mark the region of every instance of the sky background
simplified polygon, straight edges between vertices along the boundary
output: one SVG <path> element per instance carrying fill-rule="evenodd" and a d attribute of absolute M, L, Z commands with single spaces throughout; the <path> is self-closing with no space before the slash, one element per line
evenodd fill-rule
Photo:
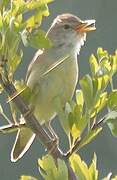
<path fill-rule="evenodd" d="M 79 58 L 80 77 L 89 72 L 89 67 L 88 60 L 91 54 L 92 53 L 96 53 L 97 47 L 102 47 L 110 53 L 114 53 L 114 52 L 117 47 L 117 0 L 74 0 L 56 0 L 49 6 L 50 10 L 50 17 L 44 18 L 43 25 L 43 30 L 47 31 L 53 19 L 59 14 L 66 13 L 70 13 L 74 14 L 78 16 L 82 19 L 96 19 L 96 24 L 97 30 L 87 35 L 87 41 L 85 45 L 82 49 Z M 16 163 L 10 163 L 10 153 L 15 137 L 15 132 L 14 134 L 6 135 L 0 134 L 0 179 L 5 180 L 17 180 L 21 174 L 31 175 L 38 176 L 37 159 L 41 157 L 43 153 L 43 147 L 36 140 L 26 155 L 21 160 Z M 89 163 L 93 156 L 94 152 L 96 152 L 98 159 L 98 168 L 100 169 L 100 173 L 101 177 L 106 176 L 111 170 L 115 175 L 117 172 L 117 138 L 112 137 L 112 136 L 107 126 L 106 126 L 101 134 L 90 144 L 86 147 L 81 150 L 80 152 L 82 159 Z M 17 79 L 24 78 L 25 76 L 27 67 L 29 63 L 34 55 L 34 49 L 25 48 L 24 55 L 24 61 L 18 70 L 18 72 L 16 75 Z M 59 135 L 63 132 L 60 129 L 59 125 L 55 119 L 54 126 Z M 65 136 L 61 140 L 61 146 L 65 149 L 67 141 L 65 145 Z M 116 86 L 117 88 L 116 77 L 114 81 Z M 4 97 L 0 98 L 3 99 Z"/>

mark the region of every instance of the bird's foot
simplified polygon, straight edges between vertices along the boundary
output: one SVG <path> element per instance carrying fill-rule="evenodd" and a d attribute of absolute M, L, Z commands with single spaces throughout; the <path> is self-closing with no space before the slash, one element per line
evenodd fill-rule
<path fill-rule="evenodd" d="M 50 145 L 50 149 L 48 151 L 49 154 L 51 154 L 55 152 L 58 147 L 59 141 L 60 140 L 56 137 L 57 138 L 53 138 Z"/>

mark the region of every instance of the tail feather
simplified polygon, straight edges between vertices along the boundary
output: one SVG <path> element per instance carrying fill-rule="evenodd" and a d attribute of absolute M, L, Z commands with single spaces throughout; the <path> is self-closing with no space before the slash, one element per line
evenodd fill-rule
<path fill-rule="evenodd" d="M 34 140 L 36 135 L 28 128 L 26 127 L 22 127 L 24 128 L 19 129 L 16 136 L 15 142 L 12 149 L 11 154 L 11 160 L 12 162 L 16 162 L 18 160 L 27 152 Z"/>

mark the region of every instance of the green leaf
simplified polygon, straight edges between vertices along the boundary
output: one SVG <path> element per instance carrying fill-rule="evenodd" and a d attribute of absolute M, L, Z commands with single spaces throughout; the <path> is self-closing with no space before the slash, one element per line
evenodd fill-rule
<path fill-rule="evenodd" d="M 97 165 L 97 158 L 95 152 L 94 154 L 94 158 L 93 156 L 92 162 L 89 167 L 89 173 L 92 180 L 98 180 L 98 171 L 96 167 Z"/>
<path fill-rule="evenodd" d="M 49 14 L 49 12 L 47 4 L 53 1 L 51 0 L 43 0 L 31 1 L 27 1 L 25 2 L 24 0 L 20 0 L 18 1 L 13 1 L 12 4 L 12 11 L 11 11 L 13 16 L 17 16 L 21 14 L 22 14 L 26 13 L 25 14 L 29 12 L 33 12 L 32 13 L 34 17 L 35 20 L 35 16 L 37 11 L 40 12 L 40 16 L 48 16 Z M 31 17 L 27 18 L 30 19 L 30 18 Z M 39 20 L 38 18 L 37 20 Z"/>
<path fill-rule="evenodd" d="M 92 54 L 90 57 L 89 61 L 92 74 L 92 76 L 95 76 L 97 72 L 99 67 L 96 57 Z"/>
<path fill-rule="evenodd" d="M 46 33 L 43 31 L 39 29 L 40 30 L 35 31 L 30 34 L 30 36 L 28 36 L 28 41 L 29 45 L 33 47 L 38 49 L 41 48 L 50 48 L 52 45 L 50 41 L 46 36 Z"/>
<path fill-rule="evenodd" d="M 110 75 L 111 67 L 111 65 L 109 61 L 107 60 L 109 59 L 103 59 L 100 63 L 100 71 L 102 74 L 106 74 Z"/>
<path fill-rule="evenodd" d="M 3 25 L 3 18 L 1 12 L 0 13 L 0 31 L 2 29 Z"/>
<path fill-rule="evenodd" d="M 93 85 L 91 77 L 88 75 L 84 76 L 80 81 L 80 85 L 83 92 L 84 99 L 87 107 L 87 109 L 91 109 L 93 101 Z"/>
<path fill-rule="evenodd" d="M 103 109 L 107 104 L 107 100 L 108 100 L 107 96 L 107 92 L 102 92 L 104 93 L 101 93 L 98 97 L 96 102 L 95 102 L 93 110 L 91 114 L 91 117 L 93 117 Z"/>
<path fill-rule="evenodd" d="M 108 83 L 110 79 L 109 75 L 105 75 L 103 76 L 102 77 L 102 85 L 101 86 L 102 90 L 106 88 Z"/>
<path fill-rule="evenodd" d="M 117 89 L 114 89 L 110 94 L 108 98 L 108 105 L 109 109 L 114 110 L 112 109 L 117 109 Z"/>
<path fill-rule="evenodd" d="M 93 130 L 92 128 L 83 139 L 79 145 L 78 149 L 79 149 L 88 144 L 101 132 L 102 128 L 103 127 L 100 127 Z"/>
<path fill-rule="evenodd" d="M 74 105 L 73 111 L 72 109 L 68 116 L 68 120 L 71 134 L 74 140 L 75 140 L 79 137 L 80 137 L 81 134 L 85 128 L 87 124 L 86 117 L 82 115 L 83 111 L 83 107 L 81 105 L 79 100 L 79 106 L 78 104 Z"/>
<path fill-rule="evenodd" d="M 43 15 L 44 16 L 48 16 L 49 14 L 49 10 L 47 5 L 46 2 L 45 4 L 43 0 L 40 0 L 39 3 L 35 2 L 36 3 L 32 2 L 31 2 L 27 5 L 29 5 L 29 10 L 30 8 L 33 9 L 34 8 L 35 9 L 35 13 L 30 17 L 27 19 L 26 24 L 27 29 L 29 27 L 30 28 L 36 26 L 36 27 L 41 25 Z M 47 2 L 49 2 L 53 1 L 51 0 L 49 1 Z M 43 1 L 43 3 L 41 2 Z"/>
<path fill-rule="evenodd" d="M 20 38 L 19 34 L 16 34 L 18 33 L 12 30 L 8 29 L 6 35 L 5 33 L 5 38 L 4 47 L 5 45 L 8 51 L 7 58 L 9 63 L 9 58 L 10 60 L 13 59 L 13 57 L 15 57 L 17 53 L 20 41 Z"/>
<path fill-rule="evenodd" d="M 36 178 L 31 176 L 22 175 L 20 178 L 20 180 L 40 180 Z"/>
<path fill-rule="evenodd" d="M 36 10 L 34 17 L 34 21 L 36 26 L 38 25 L 39 27 L 41 25 L 43 14 L 45 12 L 39 11 L 41 10 Z M 48 12 L 48 16 L 49 14 L 49 10 L 47 10 Z"/>
<path fill-rule="evenodd" d="M 109 75 L 105 74 L 104 75 L 101 71 L 100 74 L 99 73 L 97 79 L 96 77 L 94 81 L 96 81 L 98 86 L 97 85 L 98 90 L 102 90 L 105 89 L 110 79 Z"/>
<path fill-rule="evenodd" d="M 59 180 L 60 179 L 62 179 L 68 180 L 68 171 L 64 161 L 60 159 L 58 159 L 58 175 L 57 173 L 58 177 L 59 178 L 55 177 Z"/>
<path fill-rule="evenodd" d="M 115 55 L 110 55 L 110 58 L 109 58 L 111 66 L 112 76 L 117 70 L 117 54 L 115 52 Z"/>
<path fill-rule="evenodd" d="M 73 138 L 74 143 L 75 141 L 78 137 L 80 137 L 81 133 L 80 129 L 77 128 L 75 123 L 74 125 L 73 123 L 71 130 L 71 134 Z"/>
<path fill-rule="evenodd" d="M 84 102 L 83 93 L 81 90 L 76 90 L 76 99 L 77 105 L 79 105 L 83 107 Z"/>
<path fill-rule="evenodd" d="M 96 77 L 101 77 L 105 75 L 108 75 L 110 78 L 112 75 L 112 64 L 111 63 L 113 62 L 110 61 L 110 57 L 107 51 L 103 50 L 102 48 L 98 48 L 97 53 L 99 61 L 99 67 L 96 75 L 98 76 Z"/>
<path fill-rule="evenodd" d="M 99 78 L 94 78 L 93 81 L 93 96 L 95 99 L 95 103 L 97 101 L 101 92 L 101 79 Z"/>
<path fill-rule="evenodd" d="M 14 54 L 14 55 L 10 60 L 9 58 L 8 65 L 8 71 L 11 77 L 13 75 L 16 70 L 18 66 L 21 62 L 23 56 L 23 52 L 21 50 L 20 54 Z"/>
<path fill-rule="evenodd" d="M 31 1 L 28 3 L 27 4 L 27 8 L 31 10 L 34 9 L 36 9 L 40 7 L 53 1 L 54 0 L 38 0 L 36 1 Z"/>
<path fill-rule="evenodd" d="M 77 124 L 82 117 L 82 106 L 80 105 L 76 105 L 74 108 L 73 113 L 74 118 L 74 122 L 77 126 Z M 79 125 L 78 126 L 79 128 Z"/>
<path fill-rule="evenodd" d="M 29 18 L 28 19 L 26 22 L 27 25 L 25 26 L 28 28 L 33 28 L 35 25 L 35 16 L 33 15 Z"/>
<path fill-rule="evenodd" d="M 25 29 L 21 34 L 21 36 L 24 46 L 31 46 L 31 47 L 39 49 L 40 48 L 49 48 L 53 45 L 52 44 L 48 37 L 47 37 L 45 32 L 40 29 L 36 30 L 38 29 L 33 30 L 31 33 L 29 32 Z"/>
<path fill-rule="evenodd" d="M 104 92 L 100 94 L 100 100 L 98 108 L 98 111 L 96 112 L 98 112 L 103 109 L 107 102 L 107 92 Z"/>
<path fill-rule="evenodd" d="M 93 78 L 93 94 L 94 104 L 97 103 L 98 99 L 99 101 L 100 96 L 104 90 L 106 88 L 109 81 L 109 76 L 107 75 L 103 75 L 105 76 L 95 78 L 94 80 Z"/>
<path fill-rule="evenodd" d="M 16 15 L 22 14 L 26 11 L 27 7 L 26 6 L 26 2 L 23 0 L 18 0 L 16 1 L 12 1 L 11 8 L 11 14 L 14 16 L 18 16 Z"/>
<path fill-rule="evenodd" d="M 71 130 L 74 123 L 74 116 L 72 112 L 70 112 L 68 116 L 69 129 L 70 128 Z"/>
<path fill-rule="evenodd" d="M 41 11 L 42 16 L 49 16 L 49 12 L 48 7 L 46 4 L 42 6 L 39 8 L 40 13 Z"/>
<path fill-rule="evenodd" d="M 101 60 L 105 59 L 103 58 L 108 58 L 108 53 L 105 49 L 104 51 L 103 48 L 99 47 L 97 50 L 98 59 Z"/>
<path fill-rule="evenodd" d="M 47 155 L 43 157 L 41 158 L 43 159 L 39 159 L 38 162 L 38 163 L 40 167 L 40 172 L 44 179 L 47 180 L 52 180 L 52 179 L 56 180 L 65 179 L 63 180 L 68 180 L 68 171 L 64 161 L 60 159 L 57 160 L 57 167 L 54 160 L 52 156 L 51 155 Z"/>
<path fill-rule="evenodd" d="M 88 122 L 87 121 L 85 117 L 85 116 L 81 117 L 80 119 L 74 120 L 75 118 L 72 120 L 71 131 L 71 135 L 73 136 L 74 140 L 81 136 L 81 135 L 86 127 Z"/>
<path fill-rule="evenodd" d="M 109 128 L 110 129 L 113 136 L 117 137 L 117 111 L 112 111 L 108 113 L 105 117 L 104 123 L 105 122 L 106 122 Z"/>
<path fill-rule="evenodd" d="M 70 158 L 69 159 L 71 166 L 78 180 L 90 180 L 90 177 L 88 168 L 85 162 L 81 160 L 80 156 L 77 154 L 72 154 Z"/>
<path fill-rule="evenodd" d="M 39 159 L 38 162 L 39 166 L 39 170 L 44 179 L 46 179 L 47 176 L 52 179 L 54 179 L 54 178 L 57 173 L 57 168 L 55 164 L 54 159 L 53 160 L 52 156 L 48 155 L 44 156 L 43 155 L 42 159 Z"/>

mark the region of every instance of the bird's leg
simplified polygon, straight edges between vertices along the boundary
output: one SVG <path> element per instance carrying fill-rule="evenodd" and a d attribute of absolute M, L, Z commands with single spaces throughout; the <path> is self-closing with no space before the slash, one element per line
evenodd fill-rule
<path fill-rule="evenodd" d="M 49 135 L 53 140 L 54 141 L 57 143 L 58 143 L 58 137 L 53 129 L 51 125 L 51 121 L 49 121 L 45 123 L 41 126 L 47 131 L 47 132 Z M 33 105 L 30 107 L 32 113 L 33 111 L 34 113 L 35 106 Z M 33 98 L 34 98 L 34 97 L 33 96 Z"/>
<path fill-rule="evenodd" d="M 52 144 L 51 148 L 50 148 L 48 153 L 51 154 L 51 152 L 54 152 L 58 146 L 59 140 L 58 136 L 57 135 L 53 129 L 50 123 L 51 122 L 45 122 L 47 123 L 43 124 L 43 127 L 52 139 Z"/>
<path fill-rule="evenodd" d="M 51 125 L 51 122 L 46 122 L 48 123 L 43 124 L 43 128 L 44 126 L 45 130 L 46 128 L 50 136 L 53 140 L 54 141 L 58 142 L 58 137 Z"/>

